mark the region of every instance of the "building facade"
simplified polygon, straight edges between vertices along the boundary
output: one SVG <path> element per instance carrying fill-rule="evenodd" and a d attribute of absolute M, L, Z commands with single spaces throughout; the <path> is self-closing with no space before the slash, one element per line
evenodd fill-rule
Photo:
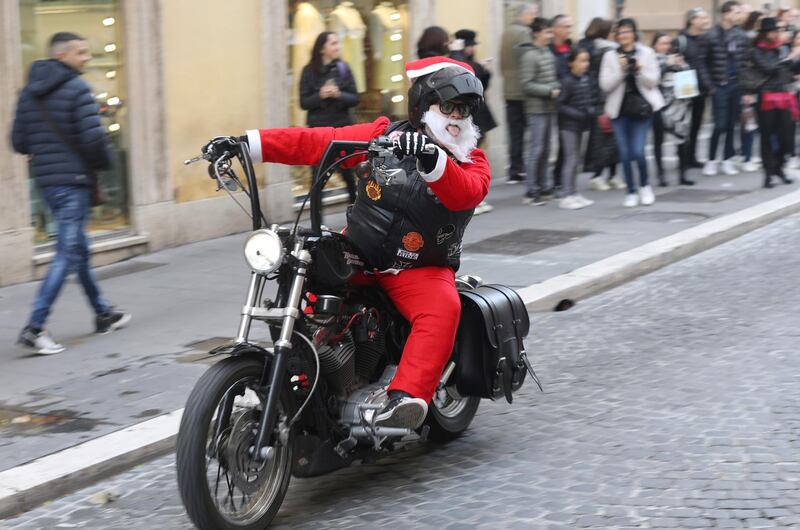
<path fill-rule="evenodd" d="M 183 161 L 198 154 L 200 146 L 217 134 L 241 134 L 246 128 L 304 126 L 304 115 L 298 104 L 298 79 L 317 34 L 326 29 L 339 33 L 345 59 L 353 71 L 361 98 L 354 116 L 363 121 L 383 114 L 403 118 L 407 85 L 402 65 L 416 55 L 415 43 L 424 28 L 437 23 L 451 33 L 464 27 L 478 31 L 478 59 L 499 57 L 500 36 L 507 22 L 510 0 L 235 0 L 0 0 L 0 70 L 0 118 L 4 140 L 0 144 L 0 270 L 0 286 L 40 278 L 54 255 L 53 224 L 32 183 L 25 157 L 12 153 L 8 137 L 18 94 L 32 61 L 46 56 L 46 42 L 57 31 L 73 31 L 88 39 L 94 57 L 84 78 L 91 84 L 114 148 L 114 168 L 100 176 L 111 200 L 93 210 L 90 228 L 94 265 L 106 264 L 142 253 L 247 230 L 250 222 L 224 192 L 217 192 L 203 165 L 184 166 Z M 293 216 L 296 197 L 304 194 L 309 182 L 308 169 L 268 165 L 257 169 L 264 212 L 270 221 L 286 221 Z M 667 0 L 659 5 L 657 14 L 647 0 L 629 0 L 625 13 L 641 19 L 644 30 L 679 28 L 684 11 L 698 3 L 688 0 Z M 572 14 L 579 34 L 593 16 L 614 17 L 616 0 L 541 0 L 543 15 Z M 486 98 L 500 126 L 488 134 L 487 150 L 496 175 L 503 178 L 506 147 L 501 77 L 495 74 Z"/>

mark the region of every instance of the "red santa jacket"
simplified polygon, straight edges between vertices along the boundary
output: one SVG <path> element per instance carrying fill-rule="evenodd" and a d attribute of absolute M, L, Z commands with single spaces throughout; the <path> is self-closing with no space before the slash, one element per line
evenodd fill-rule
<path fill-rule="evenodd" d="M 410 177 L 409 185 L 402 190 L 397 186 L 382 190 L 378 181 L 360 182 L 358 198 L 348 217 L 348 235 L 360 249 L 372 266 L 380 270 L 400 270 L 419 266 L 436 265 L 458 267 L 463 231 L 471 216 L 473 210 L 487 195 L 491 176 L 489 164 L 483 151 L 475 148 L 470 154 L 470 162 L 459 163 L 441 151 L 436 167 L 429 173 L 421 172 L 413 159 L 407 159 L 396 164 L 410 175 L 418 174 L 424 181 L 424 185 L 413 186 L 414 177 Z M 368 141 L 385 133 L 391 122 L 383 116 L 371 123 L 340 127 L 264 129 L 247 131 L 251 155 L 254 161 L 271 162 L 295 165 L 315 165 L 319 163 L 329 143 L 334 140 L 351 141 Z M 398 209 L 399 200 L 391 194 L 402 192 L 408 196 L 417 195 L 416 199 L 401 201 L 406 207 Z M 362 215 L 368 208 L 380 210 L 382 205 L 385 209 L 385 215 Z M 360 161 L 357 157 L 344 165 L 351 166 Z"/>

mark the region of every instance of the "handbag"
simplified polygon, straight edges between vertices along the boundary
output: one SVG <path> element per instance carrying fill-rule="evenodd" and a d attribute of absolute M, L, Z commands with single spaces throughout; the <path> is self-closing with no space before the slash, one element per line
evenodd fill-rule
<path fill-rule="evenodd" d="M 689 99 L 700 95 L 698 79 L 696 70 L 692 69 L 674 72 L 673 77 L 673 86 L 675 99 Z"/>
<path fill-rule="evenodd" d="M 653 107 L 641 94 L 638 90 L 625 93 L 620 111 L 620 116 L 622 116 L 634 119 L 647 119 L 653 116 Z"/>
<path fill-rule="evenodd" d="M 83 154 L 78 148 L 61 130 L 56 124 L 47 110 L 41 98 L 33 97 L 33 99 L 41 113 L 52 129 L 62 142 L 86 165 L 87 169 L 91 168 L 91 164 L 86 160 Z M 91 206 L 98 206 L 107 202 L 107 195 L 104 188 L 100 183 L 94 171 L 88 171 L 87 176 L 90 182 L 91 200 Z"/>

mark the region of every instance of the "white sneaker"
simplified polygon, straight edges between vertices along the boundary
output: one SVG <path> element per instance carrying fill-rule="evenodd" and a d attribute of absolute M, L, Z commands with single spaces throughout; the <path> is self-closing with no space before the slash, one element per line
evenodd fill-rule
<path fill-rule="evenodd" d="M 703 175 L 710 176 L 716 176 L 718 173 L 718 162 L 715 160 L 710 160 L 706 162 L 702 171 Z"/>
<path fill-rule="evenodd" d="M 742 171 L 747 172 L 755 172 L 760 170 L 761 169 L 761 165 L 751 160 L 744 163 L 743 163 L 741 167 Z"/>
<path fill-rule="evenodd" d="M 789 169 L 800 169 L 800 157 L 794 156 L 789 159 L 789 160 L 786 167 Z"/>
<path fill-rule="evenodd" d="M 22 345 L 40 355 L 50 355 L 63 352 L 66 348 L 52 339 L 47 331 L 43 330 L 37 333 L 26 327 L 20 334 L 18 340 L 18 344 Z"/>
<path fill-rule="evenodd" d="M 639 196 L 635 192 L 631 194 L 626 194 L 623 204 L 624 207 L 634 207 L 638 206 L 639 202 Z"/>
<path fill-rule="evenodd" d="M 724 174 L 730 176 L 737 175 L 739 172 L 732 160 L 724 160 L 721 165 L 721 169 Z"/>
<path fill-rule="evenodd" d="M 422 399 L 408 396 L 393 399 L 375 416 L 374 425 L 377 427 L 386 427 L 416 429 L 420 427 L 424 421 L 428 411 L 427 403 Z"/>
<path fill-rule="evenodd" d="M 558 207 L 562 209 L 574 210 L 582 208 L 585 206 L 576 196 L 573 195 L 562 198 L 559 201 Z"/>
<path fill-rule="evenodd" d="M 590 206 L 594 204 L 594 201 L 587 198 L 579 194 L 574 195 L 578 201 L 579 200 L 585 206 Z"/>
<path fill-rule="evenodd" d="M 480 215 L 486 213 L 487 213 L 493 210 L 493 206 L 486 202 L 487 201 L 482 201 L 474 210 L 474 215 Z"/>
<path fill-rule="evenodd" d="M 611 189 L 611 187 L 606 181 L 603 177 L 594 177 L 589 180 L 589 188 L 596 191 L 607 191 Z"/>
<path fill-rule="evenodd" d="M 641 204 L 647 206 L 652 205 L 655 201 L 655 197 L 651 186 L 647 185 L 639 189 L 639 195 L 641 202 Z"/>
<path fill-rule="evenodd" d="M 611 188 L 619 190 L 624 189 L 627 187 L 624 181 L 624 180 L 617 176 L 614 177 L 608 180 L 608 184 L 612 187 Z"/>

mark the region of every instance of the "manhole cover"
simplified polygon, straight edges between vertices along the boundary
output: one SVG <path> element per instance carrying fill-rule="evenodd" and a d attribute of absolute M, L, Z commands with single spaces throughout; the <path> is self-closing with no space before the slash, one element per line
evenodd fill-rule
<path fill-rule="evenodd" d="M 686 223 L 703 221 L 711 217 L 704 214 L 688 212 L 664 212 L 654 211 L 652 212 L 636 212 L 624 214 L 618 217 L 620 219 L 632 219 L 637 221 L 663 223 Z"/>
<path fill-rule="evenodd" d="M 744 194 L 749 192 L 744 190 L 716 190 L 698 189 L 681 188 L 657 196 L 659 201 L 676 202 L 720 202 L 731 198 L 735 196 Z"/>
<path fill-rule="evenodd" d="M 502 234 L 465 246 L 465 251 L 474 253 L 510 255 L 526 255 L 554 246 L 574 241 L 592 233 L 591 231 L 563 231 L 523 229 Z"/>
<path fill-rule="evenodd" d="M 208 351 L 213 349 L 233 342 L 233 338 L 229 337 L 213 337 L 196 341 L 184 345 L 184 347 L 200 351 Z"/>

